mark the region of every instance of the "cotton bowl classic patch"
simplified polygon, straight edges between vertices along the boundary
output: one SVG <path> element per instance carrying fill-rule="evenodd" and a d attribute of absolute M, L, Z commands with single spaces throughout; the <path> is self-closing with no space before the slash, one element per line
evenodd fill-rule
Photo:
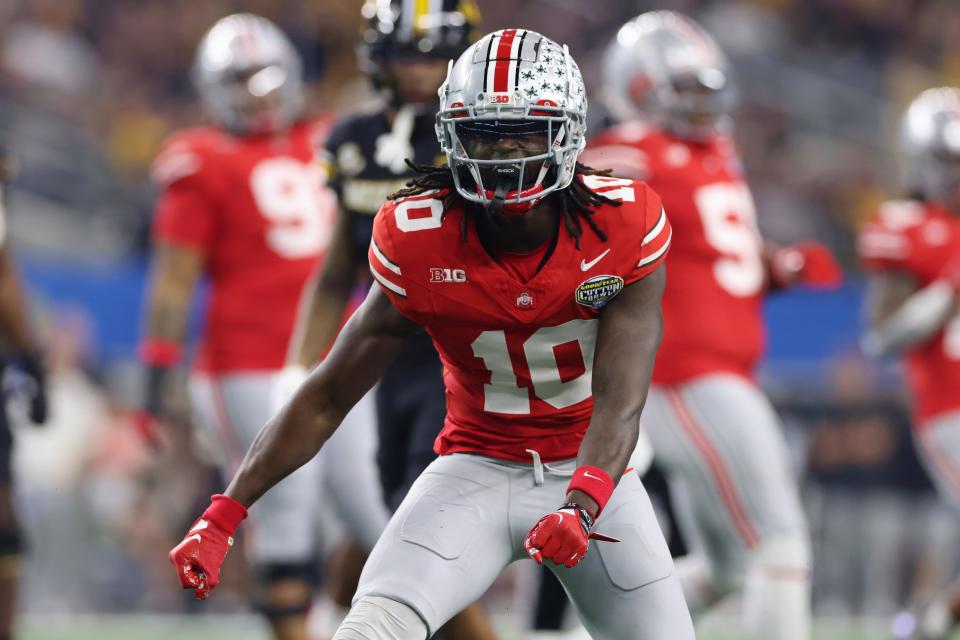
<path fill-rule="evenodd" d="M 612 275 L 598 275 L 583 282 L 576 288 L 575 295 L 578 304 L 595 309 L 600 309 L 621 292 L 624 287 L 624 282 L 621 277 Z"/>

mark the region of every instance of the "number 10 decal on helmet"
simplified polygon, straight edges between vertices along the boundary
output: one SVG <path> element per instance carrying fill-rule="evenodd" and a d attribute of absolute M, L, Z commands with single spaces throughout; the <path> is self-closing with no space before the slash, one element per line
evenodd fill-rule
<path fill-rule="evenodd" d="M 505 215 L 526 213 L 549 193 L 569 186 L 574 177 L 576 161 L 585 144 L 587 98 L 581 74 L 567 48 L 535 32 L 521 29 L 505 29 L 485 36 L 449 66 L 447 78 L 439 92 L 441 104 L 436 123 L 437 136 L 452 172 L 456 189 L 463 198 L 495 209 Z"/>

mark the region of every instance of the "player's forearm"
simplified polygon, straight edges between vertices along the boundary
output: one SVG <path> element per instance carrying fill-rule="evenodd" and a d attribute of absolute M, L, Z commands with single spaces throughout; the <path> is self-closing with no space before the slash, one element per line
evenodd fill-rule
<path fill-rule="evenodd" d="M 876 319 L 863 339 L 863 350 L 870 355 L 883 355 L 902 350 L 923 343 L 939 331 L 956 306 L 955 290 L 951 284 L 944 281 L 936 281 L 913 294 L 895 310 Z"/>
<path fill-rule="evenodd" d="M 266 424 L 257 436 L 245 456 L 237 473 L 224 493 L 248 507 L 268 490 L 311 459 L 335 431 L 346 414 L 333 402 L 328 390 L 314 381 L 308 380 L 279 414 Z"/>
<path fill-rule="evenodd" d="M 660 303 L 665 283 L 665 272 L 662 267 L 642 280 L 631 285 L 605 307 L 600 320 L 594 361 L 592 385 L 594 409 L 590 425 L 581 444 L 577 459 L 578 467 L 596 467 L 606 473 L 615 485 L 624 472 L 638 440 L 640 419 L 652 376 L 654 360 L 664 331 Z M 584 492 L 571 491 L 567 498 L 596 513 L 597 503 Z"/>
<path fill-rule="evenodd" d="M 641 375 L 637 387 L 627 388 L 618 383 L 609 384 L 602 379 L 594 387 L 594 410 L 590 425 L 581 444 L 577 459 L 578 467 L 590 466 L 602 469 L 616 483 L 623 474 L 638 441 L 640 417 L 645 403 L 649 381 L 649 374 Z M 622 366 L 630 366 L 637 370 L 647 369 L 642 361 L 635 360 L 632 353 L 624 350 L 619 357 L 625 362 L 614 362 L 612 368 L 617 371 Z M 596 505 L 593 500 L 581 492 L 573 491 L 568 496 L 568 501 L 577 502 L 596 514 Z M 658 340 L 646 346 L 645 351 L 651 349 L 655 352 Z"/>
<path fill-rule="evenodd" d="M 248 506 L 274 485 L 312 458 L 335 431 L 346 414 L 372 388 L 418 326 L 400 315 L 379 288 L 374 288 L 340 333 L 327 357 L 298 388 L 290 402 L 261 430 L 244 459 L 237 474 L 226 491 L 227 495 Z"/>
<path fill-rule="evenodd" d="M 195 287 L 203 268 L 203 255 L 195 249 L 160 243 L 155 249 L 151 271 L 146 311 L 146 322 L 145 333 L 148 340 L 170 343 L 181 343 L 185 337 L 189 308 Z"/>
<path fill-rule="evenodd" d="M 349 301 L 357 282 L 357 262 L 352 250 L 347 213 L 340 211 L 331 248 L 321 270 L 308 288 L 307 300 L 301 302 L 297 325 L 292 335 L 286 363 L 309 369 L 317 362 L 324 350 L 334 338 L 342 320 Z"/>
<path fill-rule="evenodd" d="M 150 303 L 147 315 L 146 338 L 153 341 L 160 341 L 179 344 L 183 342 L 186 330 L 188 311 L 188 302 L 180 299 L 171 299 L 160 296 L 154 296 Z"/>
<path fill-rule="evenodd" d="M 9 340 L 14 348 L 21 352 L 26 353 L 33 350 L 33 342 L 26 318 L 26 300 L 12 261 L 7 250 L 3 249 L 0 253 L 0 324 L 4 334 Z"/>
<path fill-rule="evenodd" d="M 342 320 L 349 300 L 350 290 L 345 287 L 330 290 L 318 285 L 311 295 L 299 320 L 292 338 L 287 360 L 287 364 L 296 364 L 308 370 L 317 362 L 324 350 L 334 338 Z"/>

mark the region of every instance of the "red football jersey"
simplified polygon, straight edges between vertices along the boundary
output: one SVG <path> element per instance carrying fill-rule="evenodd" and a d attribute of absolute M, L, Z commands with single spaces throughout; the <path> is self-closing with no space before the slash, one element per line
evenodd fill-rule
<path fill-rule="evenodd" d="M 948 261 L 960 255 L 960 219 L 938 206 L 912 201 L 892 201 L 882 206 L 863 228 L 858 239 L 858 250 L 867 269 L 874 271 L 897 271 L 912 276 L 921 288 L 935 280 Z M 941 413 L 960 409 L 960 312 L 946 323 L 944 328 L 924 343 L 906 352 L 904 357 L 905 371 L 914 399 L 916 423 L 920 424 Z"/>
<path fill-rule="evenodd" d="M 613 169 L 614 174 L 643 179 L 660 196 L 675 231 L 667 266 L 668 280 L 663 300 L 665 331 L 654 372 L 654 383 L 676 384 L 707 373 L 728 372 L 750 377 L 765 347 L 765 332 L 762 319 L 762 299 L 766 286 L 766 273 L 762 253 L 762 241 L 756 226 L 754 199 L 744 179 L 738 155 L 732 140 L 722 137 L 706 144 L 688 144 L 661 131 L 637 123 L 610 128 L 592 140 L 580 161 L 595 168 Z"/>
<path fill-rule="evenodd" d="M 510 260 L 527 260 L 526 256 L 500 256 L 496 262 L 484 249 L 471 223 L 466 241 L 461 238 L 462 209 L 455 207 L 443 214 L 442 193 L 430 193 L 385 204 L 376 217 L 369 257 L 373 275 L 402 314 L 424 326 L 433 339 L 443 363 L 447 398 L 447 418 L 434 446 L 437 453 L 473 452 L 501 459 L 530 461 L 529 449 L 536 450 L 545 461 L 575 458 L 592 414 L 592 365 L 598 321 L 603 305 L 631 284 L 658 268 L 669 248 L 671 229 L 657 195 L 644 184 L 629 180 L 586 176 L 585 181 L 592 188 L 622 202 L 622 206 L 603 205 L 594 212 L 594 219 L 609 239 L 604 243 L 585 226 L 579 251 L 566 230 L 560 229 L 556 246 L 543 268 L 525 283 L 519 276 L 527 265 L 505 265 Z"/>
<path fill-rule="evenodd" d="M 192 248 L 202 252 L 211 287 L 205 327 L 196 366 L 208 371 L 273 370 L 282 367 L 303 286 L 324 254 L 331 236 L 336 206 L 334 195 L 325 187 L 313 155 L 329 129 L 327 121 L 301 123 L 281 136 L 236 137 L 211 126 L 174 135 L 165 145 L 154 164 L 151 174 L 162 189 L 153 226 L 154 241 Z"/>

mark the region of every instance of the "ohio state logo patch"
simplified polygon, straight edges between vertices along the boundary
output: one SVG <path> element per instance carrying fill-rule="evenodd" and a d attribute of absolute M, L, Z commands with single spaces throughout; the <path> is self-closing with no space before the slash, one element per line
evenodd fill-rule
<path fill-rule="evenodd" d="M 600 309 L 621 292 L 624 287 L 624 281 L 621 277 L 612 275 L 597 275 L 581 283 L 575 290 L 575 299 L 578 304 L 594 309 Z"/>

